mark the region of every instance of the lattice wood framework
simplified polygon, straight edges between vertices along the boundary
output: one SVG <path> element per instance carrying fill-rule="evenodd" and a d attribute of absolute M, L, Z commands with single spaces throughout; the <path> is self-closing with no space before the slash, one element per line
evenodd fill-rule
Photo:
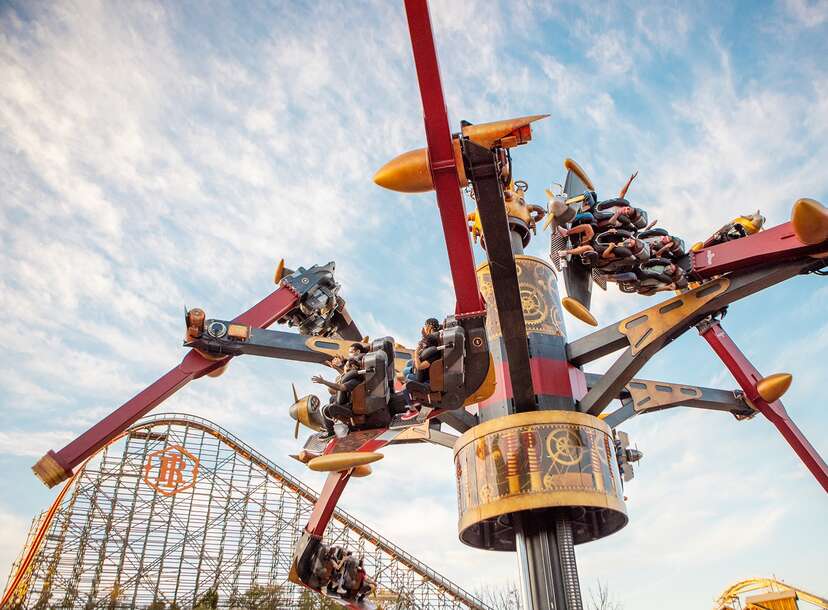
<path fill-rule="evenodd" d="M 9 583 L 23 570 L 11 606 L 22 608 L 190 608 L 211 591 L 218 593 L 218 607 L 258 607 L 264 597 L 270 600 L 267 608 L 297 608 L 312 593 L 288 581 L 294 545 L 317 499 L 315 492 L 225 430 L 201 418 L 176 413 L 150 417 L 131 427 L 128 433 L 93 457 L 68 483 L 68 489 L 53 508 L 34 520 L 26 548 L 14 568 Z M 345 512 L 338 510 L 325 538 L 364 557 L 366 569 L 379 583 L 378 602 L 385 608 L 484 608 L 481 602 Z"/>

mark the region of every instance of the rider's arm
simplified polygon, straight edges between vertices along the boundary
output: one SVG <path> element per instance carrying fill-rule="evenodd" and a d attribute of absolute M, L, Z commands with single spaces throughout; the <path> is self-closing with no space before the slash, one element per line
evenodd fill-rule
<path fill-rule="evenodd" d="M 616 246 L 616 244 L 614 243 L 610 243 L 607 247 L 602 254 L 602 258 L 608 259 L 613 257 L 612 253 Z"/>
<path fill-rule="evenodd" d="M 622 215 L 625 210 L 625 207 L 615 207 L 615 211 L 608 221 L 608 225 L 613 226 L 617 223 L 618 218 Z"/>
<path fill-rule="evenodd" d="M 344 385 L 335 382 L 331 382 L 326 380 L 320 376 L 315 376 L 311 379 L 314 383 L 318 383 L 324 385 L 329 388 L 334 390 L 344 392 L 348 390 Z"/>
<path fill-rule="evenodd" d="M 667 251 L 674 246 L 674 242 L 671 240 L 668 242 L 661 248 L 655 253 L 655 257 L 659 258 L 666 251 Z"/>

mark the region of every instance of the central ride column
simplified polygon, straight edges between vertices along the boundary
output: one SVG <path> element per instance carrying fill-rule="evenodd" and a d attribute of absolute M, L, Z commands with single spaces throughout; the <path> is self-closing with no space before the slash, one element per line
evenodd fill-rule
<path fill-rule="evenodd" d="M 480 424 L 463 434 L 455 445 L 460 520 L 459 525 L 461 541 L 479 548 L 516 551 L 519 559 L 523 605 L 528 609 L 582 610 L 582 605 L 574 545 L 607 536 L 623 527 L 627 521 L 611 430 L 602 420 L 576 411 L 576 403 L 587 391 L 583 372 L 567 362 L 566 337 L 556 275 L 552 266 L 540 259 L 522 254 L 531 237 L 521 193 L 505 203 L 528 346 L 534 408 L 517 408 L 510 382 L 512 378 L 495 297 L 495 284 L 488 261 L 478 268 L 478 282 L 487 305 L 487 333 L 497 380 L 495 394 L 478 405 Z"/>

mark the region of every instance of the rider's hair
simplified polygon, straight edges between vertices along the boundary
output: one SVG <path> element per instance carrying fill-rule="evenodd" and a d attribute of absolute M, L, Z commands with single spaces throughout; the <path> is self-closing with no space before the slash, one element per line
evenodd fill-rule
<path fill-rule="evenodd" d="M 436 318 L 428 318 L 425 322 L 425 326 L 430 326 L 436 329 L 436 330 L 440 330 L 441 326 L 439 322 Z"/>
<path fill-rule="evenodd" d="M 349 347 L 354 349 L 358 351 L 363 354 L 368 352 L 368 348 L 367 346 L 363 344 L 358 342 L 353 342 Z"/>

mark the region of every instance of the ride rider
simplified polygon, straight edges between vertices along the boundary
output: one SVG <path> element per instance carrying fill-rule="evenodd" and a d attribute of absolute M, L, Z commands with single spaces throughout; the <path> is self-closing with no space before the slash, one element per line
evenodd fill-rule
<path fill-rule="evenodd" d="M 334 436 L 334 421 L 338 420 L 348 424 L 354 415 L 351 402 L 351 392 L 366 379 L 361 372 L 364 355 L 368 350 L 367 346 L 360 343 L 353 343 L 349 348 L 349 357 L 342 366 L 342 371 L 335 382 L 328 381 L 320 375 L 313 376 L 311 381 L 328 387 L 331 394 L 329 402 L 323 409 L 323 418 L 325 425 L 325 430 L 321 431 L 318 436 L 319 440 L 328 440 Z M 330 361 L 332 368 L 337 369 L 339 363 L 335 357 Z"/>
<path fill-rule="evenodd" d="M 436 359 L 439 354 L 437 348 L 440 342 L 439 333 L 442 327 L 436 318 L 428 318 L 421 329 L 421 338 L 415 349 L 413 358 L 407 363 L 402 375 L 402 383 L 404 384 L 403 395 L 409 410 L 400 417 L 405 421 L 415 418 L 419 415 L 419 410 L 412 400 L 411 391 L 412 389 L 427 393 L 429 389 L 427 385 L 430 379 L 429 370 L 432 361 Z"/>

